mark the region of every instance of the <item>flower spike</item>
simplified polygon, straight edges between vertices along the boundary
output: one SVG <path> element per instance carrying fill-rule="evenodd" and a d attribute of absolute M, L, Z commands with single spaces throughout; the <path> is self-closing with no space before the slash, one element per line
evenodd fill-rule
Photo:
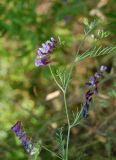
<path fill-rule="evenodd" d="M 31 154 L 34 150 L 34 147 L 32 142 L 30 138 L 27 138 L 25 131 L 24 132 L 23 127 L 21 121 L 17 121 L 11 128 L 11 129 L 21 141 L 22 143 L 22 144 L 27 152 Z"/>
<path fill-rule="evenodd" d="M 90 103 L 92 99 L 92 95 L 96 95 L 98 92 L 98 85 L 101 75 L 102 77 L 103 71 L 104 73 L 107 69 L 107 66 L 103 66 L 103 64 L 100 68 L 100 71 L 95 73 L 94 75 L 89 78 L 89 82 L 87 82 L 85 83 L 88 88 L 89 86 L 89 90 L 86 92 L 85 97 L 85 104 L 83 106 L 82 111 L 82 115 L 83 117 L 87 117 L 88 112 Z"/>
<path fill-rule="evenodd" d="M 49 55 L 53 52 L 54 48 L 56 48 L 57 41 L 52 37 L 51 38 L 51 39 L 46 41 L 46 42 L 42 44 L 42 47 L 38 48 L 37 53 L 36 51 L 37 56 L 35 60 L 35 66 L 44 66 L 51 62 L 50 60 L 50 56 Z"/>

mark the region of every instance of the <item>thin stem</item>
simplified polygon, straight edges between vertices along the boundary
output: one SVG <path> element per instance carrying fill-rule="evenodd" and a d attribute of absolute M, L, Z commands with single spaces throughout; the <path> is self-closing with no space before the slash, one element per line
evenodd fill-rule
<path fill-rule="evenodd" d="M 51 65 L 49 65 L 49 68 L 52 76 L 55 82 L 62 91 L 63 93 L 64 91 L 62 87 L 58 82 L 52 70 Z"/>
<path fill-rule="evenodd" d="M 66 99 L 66 93 L 64 93 L 64 102 L 65 108 L 67 119 L 68 125 L 70 126 L 69 116 L 68 111 Z"/>
<path fill-rule="evenodd" d="M 52 76 L 54 80 L 60 89 L 62 90 L 64 99 L 65 110 L 67 119 L 68 126 L 68 130 L 66 144 L 66 160 L 68 160 L 68 148 L 69 144 L 70 132 L 70 122 L 69 117 L 67 104 L 66 99 L 66 93 L 62 87 L 61 86 L 56 79 L 55 75 L 54 74 L 50 65 L 49 64 L 49 68 Z M 42 147 L 51 153 L 55 153 L 51 151 L 50 150 L 43 146 Z"/>
<path fill-rule="evenodd" d="M 69 145 L 70 133 L 70 126 L 68 126 L 68 131 L 67 138 L 66 151 L 66 160 L 68 160 L 68 151 Z"/>
<path fill-rule="evenodd" d="M 72 73 L 73 70 L 76 62 L 77 57 L 84 42 L 88 34 L 89 33 L 86 33 L 83 39 L 80 44 L 76 54 L 75 53 L 74 59 L 72 63 L 71 68 L 70 67 L 68 78 L 66 83 L 65 90 L 66 91 L 71 77 Z"/>
<path fill-rule="evenodd" d="M 66 145 L 66 160 L 68 160 L 68 150 L 69 146 L 70 132 L 71 127 L 69 117 L 67 105 L 66 98 L 66 94 L 68 85 L 73 71 L 76 61 L 75 61 L 77 57 L 84 42 L 88 34 L 85 34 L 84 38 L 82 39 L 84 40 L 82 40 L 77 52 L 74 57 L 74 59 L 71 66 L 68 77 L 65 88 L 64 96 L 64 100 L 66 115 L 67 116 L 68 128 L 67 138 Z"/>
<path fill-rule="evenodd" d="M 70 132 L 70 122 L 69 117 L 67 104 L 66 99 L 66 93 L 64 93 L 64 101 L 66 114 L 67 118 L 68 128 L 67 138 L 66 143 L 66 160 L 68 160 L 68 150 L 69 146 Z"/>
<path fill-rule="evenodd" d="M 38 153 L 36 154 L 35 155 L 34 160 L 37 160 L 39 153 Z"/>
<path fill-rule="evenodd" d="M 46 147 L 44 146 L 41 147 L 50 153 L 54 155 L 60 159 L 62 159 L 62 158 L 52 151 Z"/>
<path fill-rule="evenodd" d="M 88 34 L 85 34 L 85 35 L 82 41 L 81 42 L 81 43 L 76 54 L 75 55 L 75 56 L 70 69 L 69 72 L 68 78 L 65 86 L 65 89 L 62 88 L 62 87 L 58 82 L 54 74 L 50 65 L 49 66 L 50 71 L 54 80 L 58 86 L 62 91 L 64 96 L 64 101 L 65 109 L 67 120 L 68 126 L 68 130 L 66 142 L 66 160 L 68 160 L 68 150 L 69 146 L 70 132 L 71 127 L 70 123 L 68 110 L 66 98 L 66 94 L 68 85 L 72 74 L 72 72 L 74 68 L 76 61 L 77 57 L 84 42 L 84 41 L 86 38 Z"/>

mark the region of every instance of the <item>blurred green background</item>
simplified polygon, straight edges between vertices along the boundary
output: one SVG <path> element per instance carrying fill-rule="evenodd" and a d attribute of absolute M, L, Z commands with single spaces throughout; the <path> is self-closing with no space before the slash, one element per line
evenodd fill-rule
<path fill-rule="evenodd" d="M 80 42 L 83 37 L 84 24 L 83 23 L 83 18 L 88 18 L 91 22 L 95 17 L 100 22 L 99 29 L 107 30 L 112 34 L 106 39 L 102 39 L 98 41 L 105 46 L 115 44 L 116 40 L 116 0 L 24 0 L 0 0 L 0 160 L 24 160 L 28 159 L 28 155 L 24 150 L 19 141 L 11 131 L 11 127 L 17 120 L 21 120 L 23 124 L 28 136 L 32 137 L 34 142 L 40 141 L 49 148 L 54 151 L 57 151 L 57 145 L 55 139 L 55 134 L 56 128 L 61 127 L 66 121 L 63 103 L 61 94 L 56 85 L 55 85 L 47 67 L 40 68 L 34 67 L 34 62 L 36 55 L 36 48 L 52 36 L 59 36 L 64 43 L 64 45 L 55 50 L 54 55 L 57 66 L 62 67 L 71 63 L 73 56 L 77 50 Z M 90 75 L 94 73 L 98 69 L 101 64 L 107 65 L 109 68 L 108 73 L 109 77 L 101 87 L 92 109 L 89 113 L 89 117 L 87 121 L 72 129 L 71 134 L 71 139 L 69 149 L 70 160 L 116 160 L 116 97 L 115 69 L 116 65 L 116 56 L 105 56 L 95 59 L 89 58 L 78 64 L 74 72 L 73 77 L 69 88 L 68 101 L 70 112 L 75 111 L 77 106 L 81 106 L 85 90 L 84 83 Z M 40 160 L 55 160 L 58 159 L 43 149 L 40 154 Z M 90 34 L 81 51 L 82 52 L 91 45 L 92 38 Z M 64 130 L 64 135 L 66 135 L 66 130 Z"/>

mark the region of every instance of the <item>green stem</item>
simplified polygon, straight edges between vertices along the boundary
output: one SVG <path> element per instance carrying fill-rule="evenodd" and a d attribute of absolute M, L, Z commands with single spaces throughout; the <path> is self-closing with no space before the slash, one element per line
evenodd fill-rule
<path fill-rule="evenodd" d="M 68 150 L 69 146 L 70 132 L 70 123 L 68 109 L 66 99 L 66 93 L 64 93 L 64 102 L 66 114 L 68 126 L 68 130 L 66 144 L 66 160 L 68 160 Z"/>
<path fill-rule="evenodd" d="M 69 146 L 70 132 L 71 127 L 69 117 L 67 105 L 66 100 L 66 94 L 68 85 L 72 74 L 73 70 L 75 66 L 76 61 L 75 61 L 77 57 L 84 42 L 88 34 L 86 34 L 81 42 L 81 43 L 76 54 L 75 53 L 74 59 L 72 63 L 71 68 L 70 68 L 68 77 L 65 88 L 64 95 L 64 100 L 66 115 L 67 116 L 68 128 L 67 138 L 66 145 L 66 160 L 68 160 L 68 150 Z"/>
<path fill-rule="evenodd" d="M 70 134 L 70 126 L 68 126 L 68 131 L 67 138 L 66 151 L 66 160 L 68 160 L 68 150 L 69 146 Z"/>
<path fill-rule="evenodd" d="M 64 90 L 60 84 L 58 82 L 53 72 L 50 64 L 49 63 L 49 68 L 52 76 L 54 80 L 57 85 L 62 91 L 63 93 L 64 91 Z"/>
<path fill-rule="evenodd" d="M 49 68 L 52 76 L 58 87 L 62 90 L 64 99 L 65 110 L 67 119 L 68 126 L 68 130 L 66 142 L 66 153 L 65 151 L 66 156 L 66 160 L 68 160 L 68 148 L 69 144 L 70 132 L 70 122 L 69 117 L 67 104 L 66 99 L 66 93 L 62 87 L 58 82 L 56 79 L 55 75 L 54 74 L 50 65 L 49 64 Z M 49 152 L 53 153 L 53 152 L 44 147 L 44 149 L 48 150 Z"/>
<path fill-rule="evenodd" d="M 36 154 L 35 155 L 34 160 L 37 160 L 39 153 L 38 153 Z"/>
<path fill-rule="evenodd" d="M 41 147 L 50 153 L 54 155 L 60 159 L 62 159 L 62 158 L 52 151 L 46 147 L 44 146 Z"/>
<path fill-rule="evenodd" d="M 71 127 L 70 123 L 68 110 L 66 98 L 67 89 L 72 73 L 72 72 L 74 68 L 76 61 L 77 57 L 84 42 L 84 41 L 86 38 L 88 34 L 85 34 L 85 35 L 82 41 L 81 42 L 81 43 L 76 54 L 75 55 L 75 56 L 70 69 L 69 72 L 69 73 L 65 87 L 65 89 L 62 88 L 62 87 L 58 82 L 54 74 L 50 65 L 49 66 L 50 71 L 54 80 L 58 86 L 62 91 L 64 96 L 64 101 L 65 109 L 67 120 L 68 126 L 68 130 L 66 142 L 66 150 L 65 155 L 66 153 L 65 157 L 66 155 L 66 160 L 68 160 L 68 150 L 69 146 L 70 132 Z"/>
<path fill-rule="evenodd" d="M 68 125 L 70 126 L 69 116 L 68 111 L 66 99 L 66 93 L 64 93 L 64 102 L 65 108 L 67 119 Z"/>
<path fill-rule="evenodd" d="M 73 69 L 74 69 L 77 57 L 84 42 L 88 34 L 89 33 L 85 34 L 84 38 L 83 39 L 80 44 L 76 54 L 75 55 L 70 69 L 69 72 L 68 78 L 66 83 L 65 90 L 66 91 L 71 77 Z"/>

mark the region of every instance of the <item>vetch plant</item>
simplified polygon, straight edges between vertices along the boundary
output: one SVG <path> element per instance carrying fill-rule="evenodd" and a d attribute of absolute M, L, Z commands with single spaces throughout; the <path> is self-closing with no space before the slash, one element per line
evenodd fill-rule
<path fill-rule="evenodd" d="M 61 42 L 55 38 L 51 38 L 44 43 L 43 42 L 42 47 L 37 48 L 37 56 L 35 60 L 35 66 L 39 67 L 48 66 L 50 70 L 52 76 L 55 82 L 59 88 L 62 92 L 63 95 L 64 105 L 66 115 L 67 123 L 67 134 L 66 138 L 63 134 L 63 127 L 62 127 L 57 131 L 56 136 L 59 148 L 59 152 L 55 153 L 50 150 L 41 144 L 38 146 L 48 151 L 53 154 L 57 157 L 62 160 L 69 160 L 69 151 L 70 133 L 71 129 L 79 124 L 81 120 L 87 118 L 91 102 L 94 96 L 98 93 L 99 83 L 103 76 L 104 72 L 108 71 L 107 70 L 107 66 L 102 65 L 99 70 L 99 71 L 89 78 L 89 81 L 85 83 L 88 89 L 87 90 L 85 94 L 85 101 L 82 105 L 81 110 L 76 112 L 73 116 L 73 121 L 70 117 L 68 109 L 67 98 L 67 93 L 68 87 L 74 68 L 79 62 L 88 57 L 95 57 L 112 53 L 116 48 L 116 46 L 112 46 L 103 48 L 102 46 L 96 46 L 88 48 L 83 54 L 80 54 L 80 51 L 86 39 L 91 32 L 95 29 L 97 25 L 96 21 L 90 23 L 86 20 L 84 22 L 86 26 L 84 33 L 84 37 L 80 45 L 76 54 L 75 55 L 69 68 L 67 68 L 64 70 L 60 70 L 58 69 L 55 73 L 51 64 L 52 62 L 52 56 L 51 58 L 54 49 L 58 47 L 57 46 L 61 44 Z M 12 130 L 16 135 L 21 140 L 23 145 L 27 152 L 34 155 L 34 160 L 38 159 L 38 155 L 41 149 L 37 149 L 31 141 L 30 139 L 28 140 L 24 131 L 22 128 L 21 122 L 18 121 L 12 128 Z M 103 34 L 106 34 L 102 30 L 102 37 L 104 37 Z"/>

